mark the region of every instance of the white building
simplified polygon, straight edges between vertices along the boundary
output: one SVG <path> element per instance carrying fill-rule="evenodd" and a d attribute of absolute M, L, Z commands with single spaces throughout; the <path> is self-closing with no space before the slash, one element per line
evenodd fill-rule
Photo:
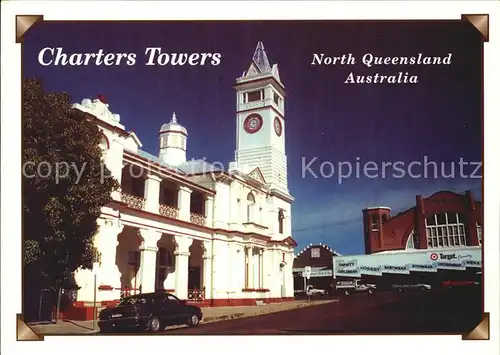
<path fill-rule="evenodd" d="M 188 130 L 181 125 L 182 119 L 173 114 L 172 119 L 161 127 L 159 134 L 159 152 L 155 156 L 141 150 L 141 142 L 134 132 L 127 132 L 121 123 L 119 115 L 111 113 L 105 99 L 85 100 L 73 107 L 89 114 L 102 130 L 103 161 L 121 185 L 120 191 L 113 193 L 114 202 L 103 208 L 95 243 L 101 254 L 100 263 L 95 264 L 94 271 L 78 270 L 74 277 L 80 287 L 75 304 L 84 307 L 94 300 L 94 272 L 96 276 L 97 302 L 118 300 L 124 290 L 150 292 L 160 289 L 168 290 L 182 299 L 195 299 L 211 305 L 240 304 L 254 304 L 256 300 L 278 301 L 293 298 L 293 281 L 292 268 L 295 243 L 291 236 L 291 204 L 294 200 L 287 189 L 287 169 L 285 149 L 284 88 L 281 82 L 277 65 L 270 66 L 263 44 L 259 42 L 250 66 L 236 82 L 236 127 L 237 143 L 234 162 L 226 169 L 202 160 L 186 161 L 186 151 L 188 147 Z"/>

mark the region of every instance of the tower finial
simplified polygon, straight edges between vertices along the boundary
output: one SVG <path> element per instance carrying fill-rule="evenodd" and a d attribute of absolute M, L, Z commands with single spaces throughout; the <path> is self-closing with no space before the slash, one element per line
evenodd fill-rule
<path fill-rule="evenodd" d="M 252 59 L 262 73 L 265 73 L 271 71 L 271 67 L 266 53 L 264 49 L 263 41 L 259 41 L 258 43 Z"/>
<path fill-rule="evenodd" d="M 177 120 L 175 112 L 173 112 L 172 121 L 172 123 L 177 123 Z"/>

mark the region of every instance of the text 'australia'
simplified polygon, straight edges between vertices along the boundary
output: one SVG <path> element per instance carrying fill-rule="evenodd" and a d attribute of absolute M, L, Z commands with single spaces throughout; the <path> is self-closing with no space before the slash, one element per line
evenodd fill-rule
<path fill-rule="evenodd" d="M 414 84 L 418 83 L 418 76 L 414 75 L 409 75 L 408 72 L 399 72 L 395 75 L 381 75 L 377 73 L 373 75 L 355 75 L 352 71 L 343 83 L 350 84 Z"/>

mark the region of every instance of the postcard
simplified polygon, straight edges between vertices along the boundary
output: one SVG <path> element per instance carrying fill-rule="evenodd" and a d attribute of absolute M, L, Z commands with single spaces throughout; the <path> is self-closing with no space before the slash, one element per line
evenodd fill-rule
<path fill-rule="evenodd" d="M 16 344 L 27 340 L 50 341 L 55 348 L 67 341 L 90 343 L 99 340 L 138 350 L 141 342 L 190 349 L 194 343 L 181 335 L 196 336 L 196 341 L 214 341 L 198 335 L 262 336 L 266 349 L 274 339 L 294 349 L 293 339 L 324 339 L 324 345 L 312 341 L 300 351 L 317 351 L 337 342 L 348 350 L 351 336 L 390 335 L 376 347 L 382 353 L 388 342 L 424 334 L 444 348 L 469 340 L 490 352 L 499 315 L 487 290 L 498 290 L 498 239 L 493 241 L 498 230 L 498 196 L 493 185 L 498 164 L 492 157 L 495 143 L 491 88 L 493 53 L 499 46 L 492 32 L 492 6 L 441 9 L 429 17 L 433 5 L 425 4 L 425 12 L 389 12 L 390 4 L 364 3 L 365 9 L 351 9 L 331 3 L 271 2 L 268 8 L 264 2 L 227 3 L 87 3 L 68 8 L 5 5 L 12 27 L 4 39 L 9 44 L 9 76 L 2 77 L 2 102 L 13 109 L 2 113 L 3 138 L 18 142 L 2 148 L 2 157 L 16 155 L 5 170 L 17 187 L 5 193 L 20 203 L 2 206 L 19 226 L 3 233 L 10 245 L 3 255 L 3 269 L 16 270 L 16 281 L 7 290 L 21 296 L 7 301 L 16 314 L 3 313 L 4 323 L 15 325 Z M 223 352 L 239 349 L 230 344 Z"/>

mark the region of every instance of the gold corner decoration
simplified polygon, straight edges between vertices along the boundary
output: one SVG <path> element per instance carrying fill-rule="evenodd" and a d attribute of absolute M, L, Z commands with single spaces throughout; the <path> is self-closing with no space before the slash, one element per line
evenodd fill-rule
<path fill-rule="evenodd" d="M 21 43 L 23 42 L 23 38 L 25 34 L 35 23 L 39 21 L 43 21 L 43 15 L 16 15 L 16 43 Z"/>
<path fill-rule="evenodd" d="M 490 321 L 489 313 L 484 313 L 482 321 L 470 332 L 462 335 L 462 340 L 489 340 L 490 338 L 490 324 L 489 319 Z"/>
<path fill-rule="evenodd" d="M 465 15 L 466 14 L 462 15 L 462 20 L 468 21 L 469 22 L 482 34 L 484 42 L 488 42 L 489 40 L 489 15 L 487 14 L 469 14 Z"/>
<path fill-rule="evenodd" d="M 24 321 L 23 315 L 19 314 L 17 314 L 16 318 L 16 340 L 19 341 L 42 341 L 44 340 L 44 336 L 35 332 L 34 330 L 27 325 Z"/>

